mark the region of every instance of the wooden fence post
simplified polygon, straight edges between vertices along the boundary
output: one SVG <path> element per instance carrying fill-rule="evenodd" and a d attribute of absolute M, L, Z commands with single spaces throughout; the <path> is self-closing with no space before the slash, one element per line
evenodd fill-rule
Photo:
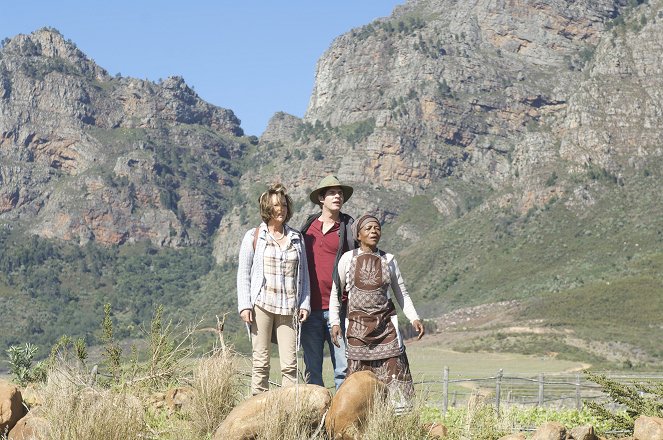
<path fill-rule="evenodd" d="M 443 416 L 446 416 L 448 405 L 448 394 L 449 372 L 449 367 L 445 365 L 443 373 L 443 412 L 442 410 Z"/>
<path fill-rule="evenodd" d="M 581 384 L 580 379 L 580 375 L 578 372 L 576 375 L 576 409 L 579 411 L 583 410 L 582 409 L 581 390 L 580 388 Z"/>
<path fill-rule="evenodd" d="M 499 417 L 500 411 L 500 405 L 501 383 L 503 375 L 503 369 L 500 369 L 497 375 L 496 382 L 496 394 L 495 398 L 496 402 L 495 406 L 496 408 L 496 413 Z"/>
<path fill-rule="evenodd" d="M 543 373 L 539 373 L 538 380 L 539 387 L 538 396 L 538 405 L 539 407 L 543 407 L 544 401 L 544 377 Z"/>

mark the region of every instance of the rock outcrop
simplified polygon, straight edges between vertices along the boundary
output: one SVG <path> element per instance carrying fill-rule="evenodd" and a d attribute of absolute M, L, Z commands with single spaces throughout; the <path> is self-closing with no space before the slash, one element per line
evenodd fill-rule
<path fill-rule="evenodd" d="M 479 297 L 522 298 L 640 274 L 649 262 L 628 267 L 628 262 L 659 253 L 661 223 L 655 187 L 663 168 L 662 123 L 663 5 L 646 0 L 500 1 L 409 0 L 390 15 L 337 37 L 317 63 L 315 86 L 303 118 L 277 112 L 260 139 L 245 136 L 233 111 L 207 104 L 178 76 L 155 82 L 110 75 L 55 30 L 47 28 L 5 40 L 0 51 L 0 227 L 54 239 L 111 246 L 147 241 L 158 247 L 209 246 L 226 276 L 233 268 L 241 235 L 259 223 L 255 198 L 270 183 L 282 181 L 296 202 L 291 225 L 297 227 L 316 208 L 306 197 L 316 182 L 331 172 L 355 187 L 353 198 L 344 209 L 351 215 L 372 212 L 385 224 L 384 246 L 402 250 L 402 268 L 413 293 L 422 295 L 434 307 L 478 305 Z M 580 249 L 569 259 L 566 251 L 575 246 L 605 251 L 600 259 Z M 546 261 L 515 274 L 513 268 L 523 266 L 521 258 Z M 638 250 L 622 256 L 630 236 L 637 236 Z M 232 298 L 232 287 L 224 286 L 225 304 Z M 647 331 L 661 332 L 654 323 Z M 484 280 L 499 280 L 487 287 Z"/>
<path fill-rule="evenodd" d="M 271 119 L 240 189 L 259 178 L 284 181 L 297 200 L 306 200 L 307 190 L 329 171 L 358 187 L 352 206 L 379 213 L 387 222 L 397 217 L 406 198 L 422 194 L 436 202 L 443 223 L 463 214 L 475 194 L 502 194 L 508 187 L 511 192 L 493 205 L 523 214 L 559 199 L 574 198 L 573 192 L 587 190 L 568 186 L 575 176 L 593 172 L 619 177 L 642 168 L 663 153 L 657 142 L 663 101 L 658 95 L 659 42 L 663 33 L 656 3 L 629 4 L 626 0 L 613 0 L 565 2 L 483 1 L 460 3 L 449 0 L 410 0 L 391 15 L 337 37 L 318 62 L 313 93 L 303 119 L 279 112 Z M 419 234 L 406 224 L 399 235 L 418 238 Z M 228 238 L 221 230 L 220 243 Z"/>
<path fill-rule="evenodd" d="M 212 436 L 212 440 L 241 440 L 249 438 L 259 438 L 261 432 L 269 432 L 269 423 L 278 421 L 276 417 L 270 418 L 270 414 L 277 414 L 281 411 L 288 411 L 299 423 L 308 422 L 314 427 L 320 424 L 324 413 L 329 406 L 331 399 L 329 392 L 323 387 L 316 385 L 298 385 L 289 387 L 275 389 L 251 397 L 242 402 L 231 411 Z M 283 409 L 287 406 L 288 410 Z"/>
<path fill-rule="evenodd" d="M 0 379 L 0 432 L 7 432 L 11 430 L 21 418 L 25 415 L 26 411 L 23 402 L 19 388 L 15 385 Z"/>
<path fill-rule="evenodd" d="M 236 173 L 227 163 L 242 150 L 240 122 L 231 111 L 213 106 L 200 99 L 180 77 L 172 77 L 158 83 L 128 78 L 110 76 L 54 29 L 45 28 L 28 35 L 19 35 L 5 42 L 0 54 L 0 220 L 30 223 L 30 231 L 41 236 L 76 241 L 83 244 L 89 241 L 111 244 L 148 240 L 159 246 L 187 245 L 209 235 L 217 227 Z"/>
<path fill-rule="evenodd" d="M 636 419 L 634 429 L 634 438 L 641 440 L 647 439 L 648 440 L 663 440 L 663 418 L 659 417 L 641 416 Z"/>

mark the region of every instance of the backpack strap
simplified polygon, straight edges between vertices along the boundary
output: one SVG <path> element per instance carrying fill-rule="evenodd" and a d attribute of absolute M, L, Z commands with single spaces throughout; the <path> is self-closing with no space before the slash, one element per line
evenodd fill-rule
<path fill-rule="evenodd" d="M 340 217 L 342 230 L 340 231 L 341 237 L 341 241 L 340 245 L 344 248 L 341 254 L 346 251 L 351 250 L 357 247 L 356 242 L 356 237 L 353 237 L 352 234 L 351 227 L 355 220 L 349 215 L 342 212 Z"/>
<path fill-rule="evenodd" d="M 256 227 L 254 232 L 253 247 L 254 252 L 255 252 L 258 238 L 259 232 L 259 228 L 261 227 Z"/>

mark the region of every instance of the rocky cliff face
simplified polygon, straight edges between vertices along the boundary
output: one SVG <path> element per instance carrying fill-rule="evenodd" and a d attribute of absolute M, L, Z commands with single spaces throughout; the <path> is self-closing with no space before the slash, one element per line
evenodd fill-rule
<path fill-rule="evenodd" d="M 112 78 L 54 29 L 42 29 L 30 35 L 19 35 L 4 43 L 0 57 L 0 219 L 20 224 L 38 235 L 86 243 L 91 240 L 106 244 L 118 244 L 138 240 L 149 240 L 161 246 L 180 246 L 212 233 L 217 226 L 236 173 L 229 162 L 242 150 L 240 122 L 231 111 L 213 106 L 203 101 L 179 78 L 170 78 L 158 84 L 129 78 Z"/>
<path fill-rule="evenodd" d="M 640 1 L 473 1 L 420 0 L 407 2 L 390 16 L 338 37 L 318 62 L 315 85 L 305 117 L 300 123 L 277 114 L 262 138 L 268 144 L 315 153 L 325 158 L 319 162 L 348 180 L 362 184 L 371 195 L 358 202 L 371 209 L 385 203 L 373 189 L 388 190 L 412 195 L 426 193 L 437 196 L 440 216 L 447 216 L 451 207 L 465 204 L 462 188 L 470 186 L 481 192 L 516 187 L 508 199 L 521 213 L 564 194 L 563 185 L 548 185 L 551 174 L 584 173 L 589 166 L 617 175 L 647 157 L 661 155 L 657 142 L 661 106 L 657 70 L 660 65 L 660 4 Z M 307 167 L 294 177 L 300 179 L 325 174 Z M 438 191 L 448 186 L 454 196 Z"/>
<path fill-rule="evenodd" d="M 625 168 L 643 168 L 651 157 L 660 157 L 663 153 L 660 142 L 663 102 L 661 92 L 663 52 L 663 14 L 660 3 L 652 2 L 640 6 L 620 21 L 620 25 L 603 34 L 595 49 L 592 60 L 577 88 L 571 93 L 561 129 L 560 157 L 582 164 L 591 163 L 605 168 L 617 174 L 623 173 Z"/>
<path fill-rule="evenodd" d="M 337 38 L 318 64 L 315 86 L 304 121 L 311 123 L 318 121 L 337 127 L 375 119 L 374 131 L 367 139 L 369 157 L 363 159 L 367 166 L 354 179 L 366 182 L 380 182 L 398 189 L 427 187 L 453 174 L 461 174 L 469 179 L 481 178 L 487 185 L 496 186 L 513 177 L 516 170 L 525 175 L 533 171 L 532 164 L 558 153 L 552 149 L 555 141 L 540 132 L 542 127 L 555 131 L 565 118 L 569 102 L 577 88 L 586 82 L 583 70 L 606 33 L 606 26 L 626 4 L 619 1 L 538 2 L 526 1 L 481 1 L 465 2 L 420 0 L 407 3 L 386 20 L 376 22 Z M 386 160 L 391 165 L 386 169 L 374 165 Z"/>
<path fill-rule="evenodd" d="M 230 260 L 236 252 L 236 237 L 258 220 L 253 199 L 267 183 L 281 179 L 298 200 L 304 200 L 315 182 L 330 171 L 358 187 L 349 210 L 377 210 L 386 220 L 396 219 L 411 196 L 429 196 L 441 220 L 455 218 L 481 202 L 503 208 L 509 205 L 521 213 L 554 199 L 585 190 L 567 185 L 574 173 L 585 173 L 589 166 L 616 176 L 646 165 L 648 159 L 662 155 L 658 140 L 660 119 L 661 5 L 636 0 L 526 1 L 494 1 L 410 0 L 387 17 L 338 37 L 318 62 L 315 86 L 304 119 L 278 112 L 254 149 L 231 111 L 205 104 L 179 77 L 158 83 L 110 76 L 54 30 L 45 29 L 9 40 L 0 52 L 0 220 L 19 222 L 38 235 L 86 242 L 121 243 L 147 239 L 160 246 L 176 246 L 205 241 L 216 233 L 218 261 Z M 305 203 L 297 208 L 294 225 L 316 207 Z M 410 225 L 399 227 L 402 238 L 420 236 Z"/>

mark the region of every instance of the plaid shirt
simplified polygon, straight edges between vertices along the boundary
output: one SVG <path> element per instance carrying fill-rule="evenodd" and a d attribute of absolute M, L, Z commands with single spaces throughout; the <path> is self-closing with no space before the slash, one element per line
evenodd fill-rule
<path fill-rule="evenodd" d="M 255 304 L 274 314 L 287 315 L 291 315 L 295 307 L 297 275 L 297 269 L 299 258 L 297 251 L 290 241 L 283 250 L 270 236 L 267 241 L 263 259 L 263 266 L 265 281 Z"/>
<path fill-rule="evenodd" d="M 264 265 L 264 255 L 266 247 L 267 225 L 263 222 L 258 230 L 259 235 L 254 252 L 253 245 L 255 228 L 250 229 L 244 236 L 240 248 L 238 263 L 237 280 L 238 311 L 252 308 L 261 291 L 265 282 Z M 297 251 L 299 257 L 296 276 L 297 282 L 296 304 L 297 308 L 310 311 L 310 290 L 306 256 L 306 251 L 301 234 L 285 224 L 285 229 L 292 245 Z"/>

